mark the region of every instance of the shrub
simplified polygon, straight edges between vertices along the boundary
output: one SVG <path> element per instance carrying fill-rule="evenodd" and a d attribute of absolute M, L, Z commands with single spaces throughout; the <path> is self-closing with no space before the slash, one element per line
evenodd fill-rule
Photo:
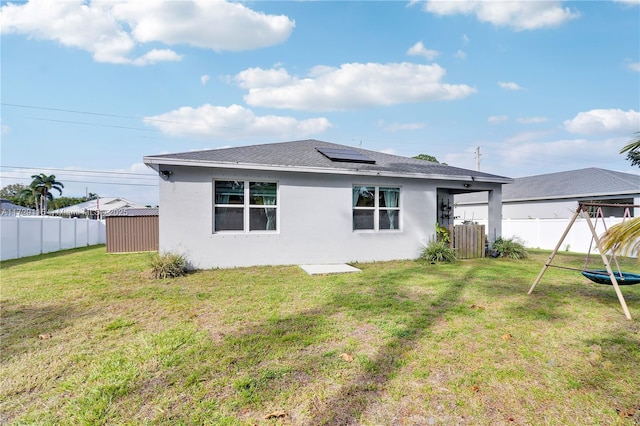
<path fill-rule="evenodd" d="M 521 241 L 516 237 L 508 239 L 503 239 L 502 237 L 498 237 L 492 246 L 493 250 L 498 256 L 507 258 L 516 259 L 523 259 L 528 257 L 528 254 Z"/>
<path fill-rule="evenodd" d="M 154 279 L 159 279 L 172 278 L 185 275 L 188 265 L 186 259 L 183 255 L 172 253 L 161 253 L 163 254 L 155 253 L 151 260 L 151 274 Z"/>
<path fill-rule="evenodd" d="M 456 255 L 454 250 L 450 246 L 448 242 L 440 241 L 436 240 L 432 240 L 423 250 L 420 258 L 429 262 L 456 262 Z"/>
<path fill-rule="evenodd" d="M 449 229 L 440 225 L 440 224 L 436 222 L 436 239 L 437 241 L 441 241 L 445 243 L 450 243 L 450 234 Z"/>

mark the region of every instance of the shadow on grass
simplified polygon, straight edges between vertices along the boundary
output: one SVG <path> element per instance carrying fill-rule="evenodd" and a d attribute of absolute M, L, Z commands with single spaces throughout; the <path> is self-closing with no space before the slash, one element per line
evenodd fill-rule
<path fill-rule="evenodd" d="M 1 309 L 0 324 L 0 351 L 1 355 L 0 363 L 4 363 L 8 359 L 28 352 L 35 349 L 37 342 L 41 340 L 47 340 L 56 336 L 56 332 L 67 327 L 75 321 L 77 311 L 67 305 L 19 306 L 9 306 L 5 301 L 0 304 Z"/>
<path fill-rule="evenodd" d="M 0 269 L 6 269 L 30 263 L 36 261 L 46 260 L 69 255 L 82 253 L 88 251 L 95 250 L 96 248 L 105 247 L 104 243 L 103 244 L 93 245 L 47 253 L 24 257 L 17 259 L 12 259 L 0 261 Z"/>
<path fill-rule="evenodd" d="M 271 318 L 221 336 L 212 328 L 218 367 L 212 369 L 217 373 L 203 380 L 213 380 L 216 375 L 236 378 L 209 394 L 210 398 L 230 401 L 231 406 L 269 410 L 271 402 L 299 392 L 306 392 L 316 376 L 327 377 L 326 400 L 319 396 L 308 402 L 309 417 L 307 421 L 311 424 L 355 424 L 369 406 L 377 401 L 377 397 L 401 368 L 408 352 L 415 348 L 429 331 L 446 313 L 459 309 L 459 299 L 470 277 L 447 282 L 432 292 L 423 293 L 412 291 L 433 278 L 426 275 L 423 264 L 402 271 L 388 270 L 373 274 L 365 272 L 351 281 L 349 287 L 335 286 L 326 302 L 316 307 L 289 315 L 278 315 L 276 311 Z M 340 355 L 352 344 L 348 336 L 358 340 L 354 363 L 344 362 Z M 346 333 L 347 339 L 335 340 L 335 335 L 343 335 L 345 325 L 360 324 L 356 329 Z M 191 357 L 194 366 L 207 364 L 205 360 L 201 363 Z M 320 279 L 329 281 L 341 279 L 329 276 Z"/>
<path fill-rule="evenodd" d="M 374 403 L 386 384 L 402 366 L 401 362 L 407 352 L 413 349 L 439 318 L 451 310 L 456 309 L 460 297 L 466 285 L 467 279 L 448 283 L 437 295 L 425 295 L 417 297 L 409 294 L 403 287 L 403 279 L 392 272 L 376 277 L 376 282 L 394 282 L 394 287 L 375 287 L 371 293 L 365 294 L 352 292 L 336 293 L 331 304 L 348 313 L 373 312 L 386 317 L 392 316 L 406 320 L 402 333 L 391 334 L 379 348 L 360 374 L 325 402 L 314 408 L 312 412 L 312 425 L 337 424 L 343 425 L 357 424 L 361 416 L 370 404 Z M 425 274 L 424 267 L 417 268 L 413 273 Z"/>
<path fill-rule="evenodd" d="M 640 328 L 637 324 L 633 324 L 628 331 L 612 331 L 611 335 L 598 338 L 589 339 L 584 342 L 589 351 L 587 358 L 591 368 L 582 368 L 582 374 L 576 377 L 578 382 L 587 387 L 599 390 L 605 394 L 616 394 L 619 387 L 626 387 L 632 389 L 637 389 L 634 376 L 640 369 L 640 340 L 637 336 Z M 628 394 L 619 396 L 615 402 L 620 406 L 615 408 L 640 408 L 640 396 L 636 391 Z M 625 380 L 627 384 L 620 383 Z"/>

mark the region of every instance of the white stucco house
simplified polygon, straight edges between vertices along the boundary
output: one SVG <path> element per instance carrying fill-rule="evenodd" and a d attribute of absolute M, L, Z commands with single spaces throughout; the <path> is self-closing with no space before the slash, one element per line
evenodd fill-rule
<path fill-rule="evenodd" d="M 159 246 L 161 252 L 176 252 L 185 255 L 194 268 L 203 268 L 290 264 L 323 264 L 417 258 L 423 248 L 435 235 L 436 221 L 448 226 L 452 218 L 453 195 L 472 191 L 487 191 L 490 216 L 487 233 L 490 237 L 501 236 L 501 188 L 510 178 L 424 161 L 315 140 L 303 140 L 223 149 L 145 156 L 144 162 L 159 173 Z"/>
<path fill-rule="evenodd" d="M 586 168 L 575 170 L 517 178 L 511 183 L 504 185 L 502 194 L 503 214 L 504 219 L 552 219 L 571 218 L 578 207 L 579 202 L 590 202 L 614 204 L 640 205 L 640 174 L 631 174 L 596 168 Z M 481 192 L 455 195 L 455 217 L 460 220 L 485 220 L 488 216 L 488 194 Z M 626 209 L 621 207 L 603 207 L 603 217 L 623 217 Z M 640 216 L 640 208 L 629 208 L 630 217 Z"/>

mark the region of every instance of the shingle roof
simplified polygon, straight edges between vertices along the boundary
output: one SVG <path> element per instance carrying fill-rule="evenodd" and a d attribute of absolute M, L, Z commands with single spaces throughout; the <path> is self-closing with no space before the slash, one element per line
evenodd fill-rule
<path fill-rule="evenodd" d="M 102 212 L 106 212 L 117 209 L 136 208 L 143 208 L 144 206 L 126 199 L 117 197 L 100 197 L 99 199 L 86 201 L 78 204 L 50 211 L 53 214 L 67 214 L 82 213 L 86 211 L 95 211 L 99 209 Z"/>
<path fill-rule="evenodd" d="M 587 168 L 575 170 L 517 178 L 510 184 L 502 185 L 502 198 L 503 202 L 555 199 L 573 199 L 593 197 L 602 197 L 606 196 L 640 194 L 640 175 L 631 174 L 596 168 Z M 456 201 L 461 203 L 470 202 L 486 202 L 486 194 L 463 194 L 457 197 Z"/>
<path fill-rule="evenodd" d="M 301 169 L 318 172 L 327 171 L 351 173 L 356 172 L 365 174 L 376 173 L 383 175 L 401 175 L 419 177 L 474 179 L 491 182 L 511 182 L 510 178 L 490 174 L 421 160 L 315 140 L 302 140 L 298 141 L 263 144 L 239 147 L 160 155 L 144 156 L 144 162 L 150 164 L 172 164 L 202 166 L 256 168 Z M 349 149 L 375 160 L 375 164 L 336 162 L 331 160 L 316 150 L 316 148 L 328 148 Z"/>
<path fill-rule="evenodd" d="M 36 211 L 32 209 L 31 208 L 25 207 L 11 203 L 9 200 L 5 199 L 0 199 L 0 211 L 4 210 L 19 211 Z"/>

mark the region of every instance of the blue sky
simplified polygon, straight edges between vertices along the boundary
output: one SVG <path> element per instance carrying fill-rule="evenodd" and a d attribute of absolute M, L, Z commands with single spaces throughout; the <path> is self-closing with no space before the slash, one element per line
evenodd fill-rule
<path fill-rule="evenodd" d="M 120 196 L 145 204 L 157 204 L 157 178 L 141 161 L 148 155 L 312 138 L 405 156 L 427 153 L 453 166 L 476 169 L 479 146 L 481 171 L 515 177 L 594 167 L 639 174 L 619 151 L 640 129 L 640 1 L 428 1 L 424 2 L 376 1 L 276 1 L 230 2 L 200 0 L 107 2 L 37 0 L 25 2 L 1 2 L 0 26 L 2 30 L 1 185 L 30 182 L 31 173 L 55 174 L 65 185 L 64 196 L 82 196 L 88 191 L 104 196 Z"/>

